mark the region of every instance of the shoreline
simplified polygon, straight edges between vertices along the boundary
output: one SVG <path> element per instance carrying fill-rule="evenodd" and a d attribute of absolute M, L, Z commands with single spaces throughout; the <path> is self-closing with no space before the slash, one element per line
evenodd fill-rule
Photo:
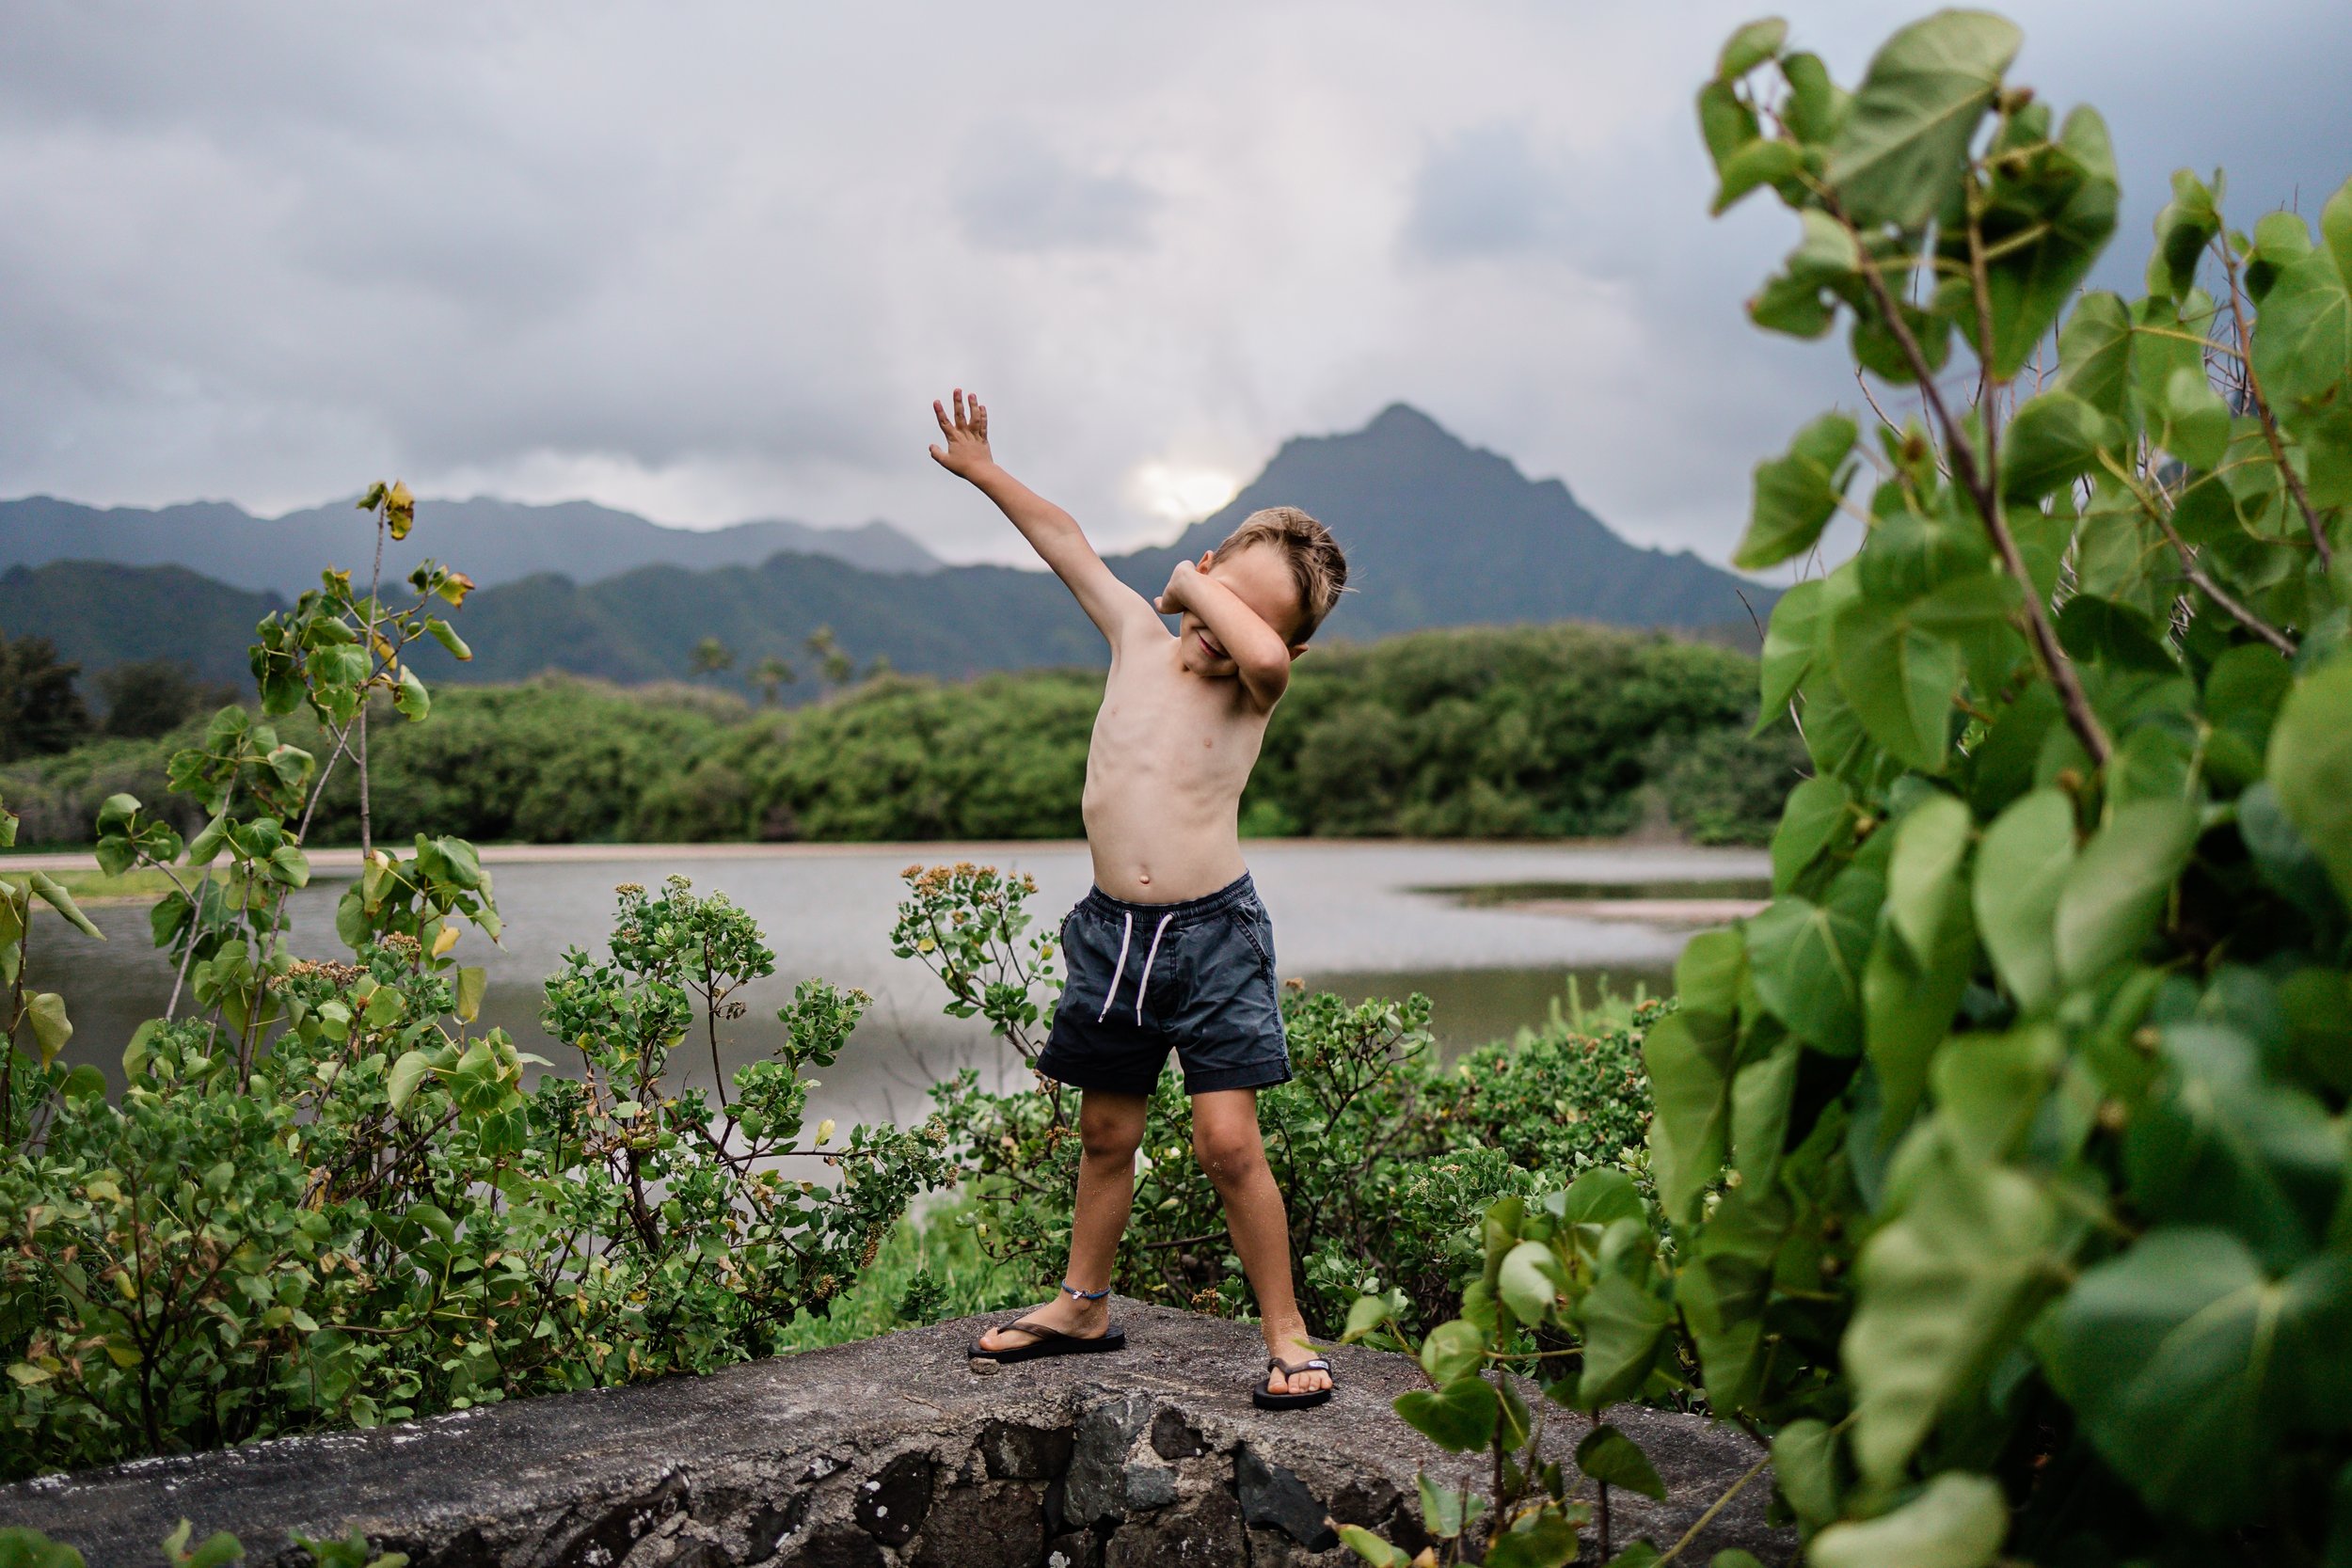
<path fill-rule="evenodd" d="M 934 857 L 1085 851 L 1084 838 L 1048 839 L 886 841 L 504 844 L 474 845 L 483 864 L 574 863 L 685 859 L 785 859 L 898 854 L 928 863 Z M 1751 853 L 1749 847 L 1710 847 L 1646 837 L 1512 839 L 1301 836 L 1243 839 L 1245 854 L 1257 845 L 1292 850 L 1439 847 L 1467 849 L 1539 851 L 1670 848 L 1700 853 Z M 94 849 L 0 850 L 0 872 L 97 871 Z M 306 851 L 313 869 L 357 870 L 360 861 L 357 846 L 337 846 Z"/>

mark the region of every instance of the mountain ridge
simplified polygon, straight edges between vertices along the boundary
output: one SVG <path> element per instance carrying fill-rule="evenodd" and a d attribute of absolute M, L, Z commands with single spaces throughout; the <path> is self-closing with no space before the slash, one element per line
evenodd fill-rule
<path fill-rule="evenodd" d="M 1112 570 L 1144 594 L 1156 594 L 1175 562 L 1215 545 L 1248 512 L 1269 504 L 1298 504 L 1329 523 L 1351 557 L 1351 590 L 1328 621 L 1327 636 L 1363 641 L 1424 627 L 1576 620 L 1748 636 L 1750 601 L 1760 616 L 1777 594 L 1689 555 L 1640 547 L 1613 533 L 1558 480 L 1528 480 L 1507 457 L 1465 444 L 1420 411 L 1398 403 L 1357 431 L 1293 437 L 1224 509 L 1192 525 L 1172 544 L 1108 558 Z M 509 681 L 554 668 L 628 683 L 685 676 L 696 642 L 715 636 L 736 655 L 734 681 L 770 656 L 806 667 L 806 639 L 823 626 L 864 666 L 881 657 L 899 671 L 959 678 L 993 670 L 1101 661 L 1102 642 L 1070 596 L 1048 573 L 996 565 L 955 565 L 917 574 L 880 574 L 828 556 L 781 552 L 757 562 L 698 570 L 661 561 L 585 583 L 553 572 L 516 577 L 478 590 L 453 620 L 476 656 L 462 667 L 433 648 L 418 659 L 427 678 Z M 172 644 L 174 626 L 202 673 L 242 668 L 244 637 L 217 649 L 225 626 L 262 603 L 250 592 L 176 577 L 166 592 L 130 567 L 57 562 L 0 570 L 0 629 L 52 636 L 88 670 Z M 417 537 L 449 540 L 447 503 L 424 512 Z M 481 580 L 470 539 L 448 549 L 451 561 Z M 814 689 L 804 667 L 795 694 Z M 324 558 L 303 563 L 313 581 Z"/>
<path fill-rule="evenodd" d="M 821 528 L 784 519 L 757 519 L 709 531 L 675 528 L 588 500 L 534 504 L 479 496 L 462 499 L 423 499 L 437 529 L 387 546 L 386 574 L 395 581 L 455 533 L 464 536 L 465 571 L 485 588 L 549 570 L 590 583 L 645 565 L 670 563 L 701 568 L 758 564 L 779 553 L 831 555 L 871 571 L 914 574 L 940 570 L 945 564 L 911 537 L 881 520 L 844 530 Z M 181 565 L 235 588 L 293 597 L 317 583 L 315 563 L 344 555 L 365 537 L 363 521 L 347 501 L 330 501 L 269 517 L 259 517 L 230 501 L 199 500 L 158 508 L 98 508 L 44 495 L 0 501 L 0 570 L 68 561 L 102 561 L 123 565 Z"/>

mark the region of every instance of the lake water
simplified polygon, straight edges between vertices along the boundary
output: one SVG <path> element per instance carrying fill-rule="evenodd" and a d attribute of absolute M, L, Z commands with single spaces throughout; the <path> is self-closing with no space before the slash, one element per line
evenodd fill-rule
<path fill-rule="evenodd" d="M 812 1099 L 812 1115 L 854 1120 L 921 1118 L 930 1084 L 969 1065 L 993 1084 L 1013 1081 L 1020 1060 L 978 1023 L 943 1016 L 944 994 L 926 969 L 890 955 L 887 940 L 906 865 L 971 860 L 1033 875 L 1041 887 L 1031 911 L 1049 926 L 1089 887 L 1089 863 L 1082 844 L 580 847 L 487 852 L 506 932 L 496 948 L 469 928 L 455 956 L 490 971 L 484 1018 L 562 1067 L 576 1056 L 539 1029 L 540 986 L 572 945 L 601 948 L 618 882 L 655 883 L 675 871 L 704 892 L 724 891 L 758 920 L 777 956 L 777 974 L 746 992 L 751 1010 L 723 1039 L 727 1069 L 765 1053 L 782 1030 L 772 1016 L 798 979 L 815 974 L 868 991 L 875 1005 Z M 1544 846 L 1279 841 L 1248 846 L 1249 862 L 1275 923 L 1280 973 L 1356 997 L 1422 990 L 1433 997 L 1436 1029 L 1449 1050 L 1484 1042 L 1541 1020 L 1573 975 L 1589 1000 L 1604 977 L 1619 990 L 1667 989 L 1672 962 L 1694 927 L 1563 913 L 1563 888 L 1595 898 L 1623 889 L 1655 899 L 1685 887 L 1710 898 L 1769 876 L 1763 853 L 1638 845 Z M 119 1074 L 120 1050 L 137 1022 L 161 1013 L 173 976 L 149 938 L 145 905 L 112 905 L 89 911 L 109 941 L 93 943 L 49 916 L 36 927 L 31 980 L 64 993 L 77 1028 L 67 1055 Z M 331 913 L 343 880 L 326 870 L 293 903 L 295 952 L 340 956 Z M 696 1036 L 675 1060 L 687 1081 L 708 1084 L 712 1069 Z M 1547 901 L 1533 905 L 1484 902 L 1480 890 L 1506 884 Z"/>

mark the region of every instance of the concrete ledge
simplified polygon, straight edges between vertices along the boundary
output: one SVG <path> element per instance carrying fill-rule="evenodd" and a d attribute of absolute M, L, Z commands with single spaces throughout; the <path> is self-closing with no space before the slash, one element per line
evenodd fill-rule
<path fill-rule="evenodd" d="M 962 1353 L 987 1320 L 967 1320 L 688 1379 L 525 1402 L 370 1431 L 314 1435 L 36 1481 L 0 1491 L 0 1523 L 31 1525 L 82 1550 L 94 1568 L 153 1564 L 157 1544 L 183 1518 L 241 1536 L 254 1563 L 294 1562 L 289 1535 L 344 1536 L 355 1526 L 421 1568 L 1149 1568 L 1163 1564 L 1334 1565 L 1353 1561 L 1325 1521 L 1365 1524 L 1418 1547 L 1417 1469 L 1449 1477 L 1470 1463 L 1430 1447 L 1387 1408 L 1420 1374 L 1404 1357 L 1350 1348 L 1332 1353 L 1342 1393 L 1310 1413 L 1260 1413 L 1247 1394 L 1263 1350 L 1253 1327 L 1120 1300 L 1128 1351 L 974 1372 Z M 1616 1422 L 1646 1449 L 1669 1487 L 1666 1503 L 1613 1494 L 1614 1538 L 1671 1544 L 1760 1455 L 1745 1435 L 1695 1418 L 1625 1407 Z M 1740 1545 L 1774 1563 L 1793 1554 L 1793 1537 L 1766 1528 L 1761 1481 L 1720 1513 L 1684 1560 Z M 1553 1410 L 1561 1458 L 1582 1433 L 1581 1418 Z"/>

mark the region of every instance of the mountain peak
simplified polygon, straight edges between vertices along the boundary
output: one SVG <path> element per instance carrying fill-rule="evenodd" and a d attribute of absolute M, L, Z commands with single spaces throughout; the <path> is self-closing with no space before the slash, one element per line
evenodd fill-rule
<path fill-rule="evenodd" d="M 1389 439 L 1435 436 L 1454 445 L 1467 445 L 1425 413 L 1410 404 L 1400 401 L 1390 404 L 1382 410 L 1357 435 L 1376 436 Z"/>

